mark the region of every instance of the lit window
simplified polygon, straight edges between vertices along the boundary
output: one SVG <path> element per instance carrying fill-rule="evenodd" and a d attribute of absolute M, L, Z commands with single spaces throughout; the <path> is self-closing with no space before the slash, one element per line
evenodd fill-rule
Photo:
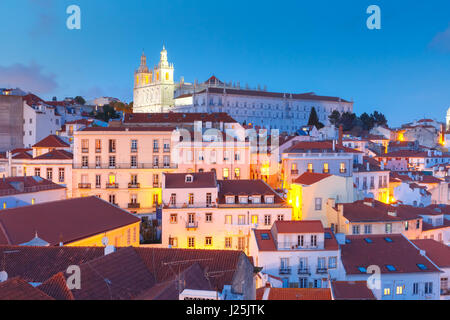
<path fill-rule="evenodd" d="M 328 163 L 324 163 L 323 168 L 323 173 L 329 173 L 329 164 Z"/>
<path fill-rule="evenodd" d="M 251 220 L 252 220 L 252 224 L 257 224 L 258 222 L 258 216 L 256 215 L 252 215 Z"/>
<path fill-rule="evenodd" d="M 403 293 L 403 286 L 397 286 L 396 289 L 396 294 L 398 295 L 402 295 Z"/>
<path fill-rule="evenodd" d="M 173 224 L 177 223 L 177 214 L 171 214 L 170 217 L 170 223 L 174 223 Z"/>
<path fill-rule="evenodd" d="M 226 180 L 229 178 L 229 170 L 228 168 L 224 168 L 223 171 L 223 179 Z"/>
<path fill-rule="evenodd" d="M 396 271 L 396 268 L 392 265 L 386 265 L 386 268 L 390 271 Z"/>
<path fill-rule="evenodd" d="M 390 295 L 391 293 L 390 288 L 384 288 L 383 294 L 386 296 Z"/>

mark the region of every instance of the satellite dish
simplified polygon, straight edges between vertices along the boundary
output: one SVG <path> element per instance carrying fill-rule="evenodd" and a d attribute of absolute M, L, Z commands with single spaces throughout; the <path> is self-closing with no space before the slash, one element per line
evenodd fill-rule
<path fill-rule="evenodd" d="M 111 245 L 109 245 L 105 247 L 104 251 L 104 255 L 107 255 L 111 253 L 115 252 L 115 247 Z"/>
<path fill-rule="evenodd" d="M 103 245 L 106 246 L 107 246 L 109 241 L 108 238 L 109 237 L 104 236 L 106 237 L 101 238 L 103 239 L 101 240 Z"/>
<path fill-rule="evenodd" d="M 0 274 L 0 283 L 3 282 L 7 281 L 8 277 L 8 275 L 6 271 L 1 271 Z"/>

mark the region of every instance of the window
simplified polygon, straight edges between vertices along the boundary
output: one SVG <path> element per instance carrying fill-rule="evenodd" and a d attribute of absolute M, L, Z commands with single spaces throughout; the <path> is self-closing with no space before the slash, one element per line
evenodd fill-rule
<path fill-rule="evenodd" d="M 176 204 L 176 194 L 174 193 L 172 193 L 170 197 L 170 205 L 175 206 Z"/>
<path fill-rule="evenodd" d="M 224 168 L 223 171 L 223 179 L 226 180 L 229 178 L 229 168 Z"/>
<path fill-rule="evenodd" d="M 311 173 L 314 172 L 313 168 L 313 164 L 312 163 L 308 163 L 307 166 L 307 171 Z"/>
<path fill-rule="evenodd" d="M 239 168 L 235 168 L 235 179 L 240 179 L 240 169 Z"/>
<path fill-rule="evenodd" d="M 193 205 L 194 203 L 194 195 L 193 193 L 189 193 L 188 196 L 188 201 L 189 205 Z"/>
<path fill-rule="evenodd" d="M 432 294 L 433 292 L 433 283 L 431 282 L 426 282 L 425 285 L 425 294 Z"/>
<path fill-rule="evenodd" d="M 304 244 L 304 237 L 303 235 L 299 235 L 297 238 L 297 245 L 302 247 Z"/>
<path fill-rule="evenodd" d="M 244 225 L 245 223 L 245 216 L 243 215 L 239 215 L 238 218 L 238 224 L 240 225 Z"/>
<path fill-rule="evenodd" d="M 195 238 L 193 237 L 188 237 L 188 247 L 191 248 L 195 248 Z"/>
<path fill-rule="evenodd" d="M 299 288 L 308 288 L 308 278 L 304 277 L 300 277 L 299 280 Z"/>
<path fill-rule="evenodd" d="M 115 196 L 116 195 L 113 194 L 109 195 L 109 202 L 112 204 L 116 204 L 115 200 Z"/>
<path fill-rule="evenodd" d="M 360 226 L 358 225 L 353 225 L 352 228 L 352 233 L 355 235 L 360 234 Z"/>
<path fill-rule="evenodd" d="M 101 186 L 101 175 L 96 175 L 95 182 L 96 180 L 96 188 L 100 188 Z"/>
<path fill-rule="evenodd" d="M 230 215 L 226 215 L 225 218 L 225 224 L 232 224 L 232 216 Z"/>
<path fill-rule="evenodd" d="M 159 141 L 157 140 L 153 140 L 153 152 L 158 152 L 159 150 Z"/>
<path fill-rule="evenodd" d="M 247 204 L 248 202 L 248 196 L 239 196 L 239 203 L 243 204 Z"/>
<path fill-rule="evenodd" d="M 176 224 L 177 222 L 177 214 L 170 214 L 170 223 L 172 224 Z"/>
<path fill-rule="evenodd" d="M 362 273 L 367 273 L 367 269 L 364 267 L 360 266 L 359 268 L 358 266 L 358 270 Z"/>
<path fill-rule="evenodd" d="M 114 153 L 116 150 L 116 141 L 111 139 L 109 141 L 109 151 L 110 153 Z"/>
<path fill-rule="evenodd" d="M 58 171 L 58 178 L 59 182 L 64 182 L 65 180 L 65 169 L 63 168 L 59 168 Z"/>
<path fill-rule="evenodd" d="M 386 265 L 386 268 L 390 271 L 396 271 L 396 268 L 392 265 Z"/>
<path fill-rule="evenodd" d="M 89 152 L 89 140 L 87 139 L 82 139 L 81 142 L 82 152 L 85 153 Z"/>
<path fill-rule="evenodd" d="M 131 166 L 132 168 L 136 168 L 137 166 L 137 156 L 135 155 L 131 155 L 131 159 L 130 160 Z"/>
<path fill-rule="evenodd" d="M 35 174 L 33 175 L 40 177 L 40 168 L 35 168 Z"/>
<path fill-rule="evenodd" d="M 311 235 L 311 246 L 317 246 L 317 236 L 315 235 Z"/>
<path fill-rule="evenodd" d="M 53 172 L 52 168 L 47 168 L 47 180 L 48 180 L 52 181 L 53 179 Z"/>
<path fill-rule="evenodd" d="M 232 238 L 230 237 L 225 237 L 225 248 L 232 248 Z"/>
<path fill-rule="evenodd" d="M 329 173 L 329 164 L 328 163 L 324 163 L 323 168 L 323 173 Z"/>
<path fill-rule="evenodd" d="M 391 292 L 390 288 L 384 288 L 383 293 L 383 295 L 388 296 L 392 293 Z"/>
<path fill-rule="evenodd" d="M 211 205 L 212 203 L 212 195 L 211 193 L 207 193 L 206 196 L 206 203 L 207 205 Z"/>
<path fill-rule="evenodd" d="M 264 225 L 269 226 L 267 225 L 271 225 L 271 215 L 265 215 L 264 218 Z"/>
<path fill-rule="evenodd" d="M 337 257 L 329 257 L 328 262 L 328 268 L 333 269 L 335 269 L 337 266 Z"/>
<path fill-rule="evenodd" d="M 404 286 L 402 285 L 398 286 L 396 288 L 396 294 L 398 295 L 402 295 L 403 293 Z"/>
<path fill-rule="evenodd" d="M 277 214 L 277 221 L 284 221 L 284 215 L 283 214 L 279 214 L 278 216 Z"/>
<path fill-rule="evenodd" d="M 167 168 L 168 167 L 170 167 L 170 156 L 166 155 L 164 155 L 163 158 L 163 166 Z"/>
<path fill-rule="evenodd" d="M 406 232 L 409 228 L 409 221 L 405 221 L 405 230 Z"/>
<path fill-rule="evenodd" d="M 391 234 L 392 232 L 392 225 L 391 223 L 387 223 L 385 227 L 385 233 L 387 234 Z"/>
<path fill-rule="evenodd" d="M 253 225 L 254 224 L 258 224 L 258 216 L 256 215 L 252 215 L 251 220 Z"/>
<path fill-rule="evenodd" d="M 205 222 L 209 222 L 208 223 L 212 222 L 212 213 L 206 213 L 205 216 Z"/>
<path fill-rule="evenodd" d="M 315 198 L 315 210 L 318 211 L 322 210 L 322 198 Z"/>
<path fill-rule="evenodd" d="M 115 156 L 109 156 L 109 166 L 110 168 L 114 168 L 116 165 L 116 160 Z"/>
<path fill-rule="evenodd" d="M 172 247 L 176 247 L 178 246 L 178 242 L 176 237 L 169 237 L 169 245 Z"/>
<path fill-rule="evenodd" d="M 100 168 L 101 166 L 101 158 L 100 156 L 96 156 L 95 160 L 95 164 L 96 168 Z"/>
<path fill-rule="evenodd" d="M 239 237 L 238 240 L 238 250 L 244 250 L 245 248 L 245 237 Z"/>
<path fill-rule="evenodd" d="M 419 218 L 416 222 L 416 229 L 420 229 L 420 220 Z"/>
<path fill-rule="evenodd" d="M 413 295 L 418 295 L 419 291 L 419 283 L 413 283 Z"/>
<path fill-rule="evenodd" d="M 101 151 L 101 141 L 100 139 L 96 139 L 95 142 L 95 149 L 96 153 L 102 152 Z"/>
<path fill-rule="evenodd" d="M 205 246 L 212 246 L 212 237 L 205 237 Z"/>
<path fill-rule="evenodd" d="M 418 268 L 421 270 L 427 270 L 428 269 L 427 266 L 426 266 L 423 264 L 417 264 Z"/>
<path fill-rule="evenodd" d="M 371 234 L 372 232 L 372 225 L 368 224 L 370 225 L 364 225 L 364 233 L 367 234 Z"/>
<path fill-rule="evenodd" d="M 131 140 L 131 150 L 132 152 L 137 151 L 137 140 Z"/>
<path fill-rule="evenodd" d="M 82 167 L 87 168 L 88 166 L 88 156 L 82 156 Z"/>

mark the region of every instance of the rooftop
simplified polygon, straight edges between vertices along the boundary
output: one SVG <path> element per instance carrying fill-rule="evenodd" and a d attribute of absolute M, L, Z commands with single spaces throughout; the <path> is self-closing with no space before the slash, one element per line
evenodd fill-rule
<path fill-rule="evenodd" d="M 31 147 L 36 148 L 68 148 L 71 146 L 57 136 L 55 135 L 50 135 L 38 142 L 34 145 Z"/>
<path fill-rule="evenodd" d="M 376 300 L 376 299 L 373 293 L 367 286 L 367 281 L 331 281 L 331 288 L 333 295 L 334 300 Z"/>
<path fill-rule="evenodd" d="M 43 191 L 59 189 L 64 189 L 65 187 L 48 180 L 35 176 L 27 176 L 23 177 L 16 177 L 0 178 L 0 196 L 5 196 L 16 195 L 26 193 L 40 192 Z"/>
<path fill-rule="evenodd" d="M 127 124 L 140 123 L 152 123 L 156 124 L 165 123 L 175 123 L 179 124 L 184 123 L 193 123 L 194 121 L 213 122 L 234 123 L 238 122 L 226 113 L 177 113 L 169 112 L 167 113 L 138 113 L 126 114 L 123 122 Z"/>
<path fill-rule="evenodd" d="M 190 189 L 197 188 L 216 188 L 217 184 L 216 177 L 214 172 L 198 172 L 194 173 L 164 173 L 165 181 L 165 189 L 186 188 Z"/>

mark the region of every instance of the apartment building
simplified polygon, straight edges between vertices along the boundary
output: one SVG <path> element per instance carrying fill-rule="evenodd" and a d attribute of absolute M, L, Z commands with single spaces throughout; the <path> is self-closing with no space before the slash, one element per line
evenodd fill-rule
<path fill-rule="evenodd" d="M 372 158 L 367 157 L 363 157 L 363 163 L 359 164 L 354 164 L 353 169 L 353 181 L 357 190 L 359 199 L 372 198 L 382 202 L 389 203 L 390 199 L 389 186 L 389 170 L 385 169 L 383 164 L 380 165 L 377 161 Z"/>
<path fill-rule="evenodd" d="M 249 245 L 251 234 L 251 229 L 257 227 L 265 229 L 269 229 L 276 220 L 291 220 L 291 207 L 269 186 L 261 180 L 217 180 L 214 172 L 204 172 L 202 173 L 188 173 L 164 174 L 163 186 L 162 245 L 167 247 L 240 250 L 249 255 Z"/>
<path fill-rule="evenodd" d="M 167 172 L 173 172 L 176 168 L 171 159 L 171 136 L 174 128 L 168 127 L 120 127 L 87 127 L 74 133 L 73 197 L 94 195 L 133 213 L 146 213 L 153 212 L 156 206 L 161 203 L 162 173 Z"/>
<path fill-rule="evenodd" d="M 270 229 L 252 229 L 252 242 L 250 255 L 254 258 L 255 266 L 262 268 L 262 272 L 282 279 L 282 288 L 320 288 L 327 287 L 328 279 L 341 279 L 343 272 L 340 249 L 339 245 L 332 231 L 324 228 L 320 220 L 312 220 L 308 221 L 276 221 Z"/>

